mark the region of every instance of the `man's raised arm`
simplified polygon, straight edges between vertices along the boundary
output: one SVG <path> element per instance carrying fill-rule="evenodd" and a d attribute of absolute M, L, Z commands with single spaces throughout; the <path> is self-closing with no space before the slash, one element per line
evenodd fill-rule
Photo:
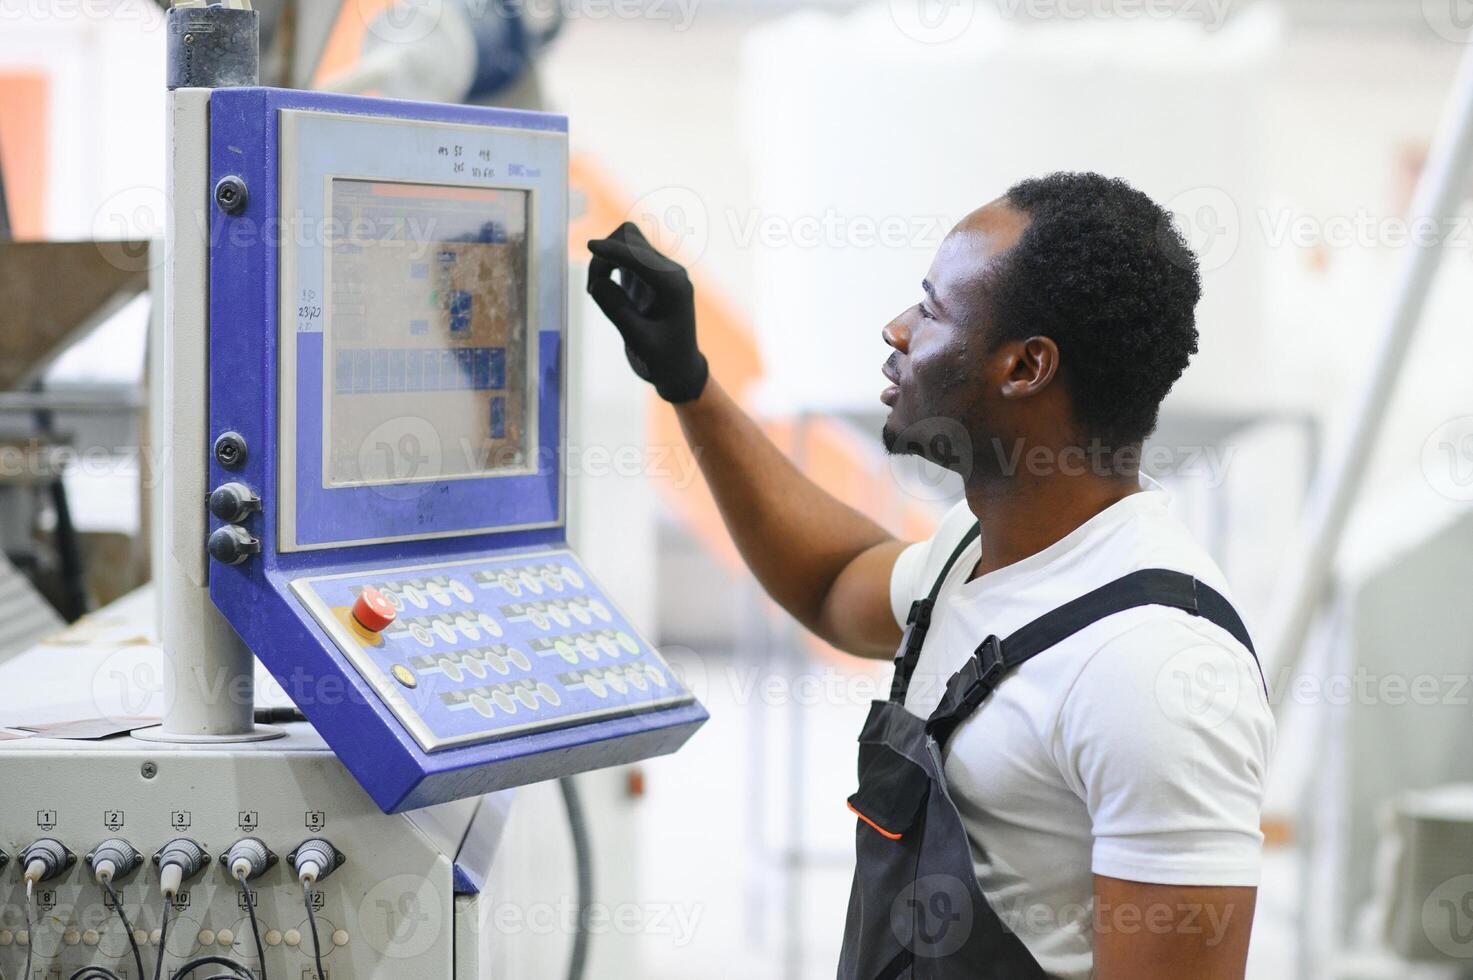
<path fill-rule="evenodd" d="M 901 633 L 891 614 L 889 591 L 891 571 L 904 545 L 867 518 L 829 494 L 800 472 L 710 375 L 696 342 L 693 289 L 684 268 L 657 252 L 633 224 L 625 223 L 606 239 L 592 241 L 588 292 L 621 333 L 632 368 L 673 405 L 740 553 L 768 594 L 808 629 L 839 648 L 864 656 L 889 657 Z"/>

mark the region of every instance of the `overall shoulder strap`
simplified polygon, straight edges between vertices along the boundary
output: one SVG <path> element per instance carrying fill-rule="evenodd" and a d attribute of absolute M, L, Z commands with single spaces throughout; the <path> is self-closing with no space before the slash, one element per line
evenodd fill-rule
<path fill-rule="evenodd" d="M 975 522 L 954 549 L 937 576 L 927 596 L 912 603 L 909 611 L 900 646 L 895 659 L 895 671 L 890 700 L 897 703 L 903 703 L 911 677 L 918 661 L 921 648 L 930 625 L 932 613 L 942 587 L 952 569 L 965 551 L 980 535 L 980 526 Z"/>
<path fill-rule="evenodd" d="M 1252 654 L 1257 664 L 1257 656 L 1246 627 L 1230 603 L 1217 591 L 1184 573 L 1163 569 L 1145 569 L 1130 573 L 1037 618 L 1004 639 L 989 635 L 948 683 L 942 700 L 927 722 L 928 730 L 943 745 L 955 729 L 981 704 L 1007 672 L 1103 618 L 1137 607 L 1155 604 L 1179 609 L 1203 618 L 1226 630 Z"/>

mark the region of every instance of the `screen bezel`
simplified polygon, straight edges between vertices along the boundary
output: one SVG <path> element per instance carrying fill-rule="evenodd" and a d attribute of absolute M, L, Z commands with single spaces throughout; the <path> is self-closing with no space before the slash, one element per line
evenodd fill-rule
<path fill-rule="evenodd" d="M 567 137 L 566 132 L 281 108 L 278 113 L 279 234 L 277 299 L 276 500 L 277 551 L 283 553 L 565 527 L 566 493 L 562 447 L 566 424 Z M 324 487 L 322 409 L 326 369 L 320 313 L 314 328 L 299 319 L 298 301 L 311 286 L 319 297 L 326 295 L 325 233 L 307 233 L 330 226 L 330 178 L 489 187 L 529 191 L 528 264 L 531 274 L 529 345 L 536 347 L 538 388 L 534 422 L 538 429 L 534 472 L 524 475 L 484 474 L 422 482 L 406 482 L 347 487 Z M 489 153 L 497 164 L 495 175 L 459 178 L 455 162 L 433 152 L 447 143 Z"/>

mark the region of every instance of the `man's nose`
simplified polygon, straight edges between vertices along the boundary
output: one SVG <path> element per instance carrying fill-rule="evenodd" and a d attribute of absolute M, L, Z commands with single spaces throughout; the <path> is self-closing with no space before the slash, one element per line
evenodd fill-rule
<path fill-rule="evenodd" d="M 908 351 L 908 347 L 911 337 L 909 327 L 898 318 L 886 325 L 882 331 L 882 336 L 886 344 L 903 353 Z"/>

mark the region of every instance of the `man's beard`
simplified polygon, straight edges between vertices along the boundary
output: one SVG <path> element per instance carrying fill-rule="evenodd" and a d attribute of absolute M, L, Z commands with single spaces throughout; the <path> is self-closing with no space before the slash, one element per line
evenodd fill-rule
<path fill-rule="evenodd" d="M 902 450 L 898 449 L 899 435 L 887 420 L 882 427 L 881 436 L 881 440 L 883 447 L 887 454 L 894 455 L 903 455 Z"/>
<path fill-rule="evenodd" d="M 916 456 L 966 478 L 970 476 L 977 462 L 974 451 L 974 440 L 960 423 L 946 417 L 934 417 L 898 430 L 890 419 L 883 426 L 881 436 L 883 447 L 888 454 L 895 456 Z"/>

